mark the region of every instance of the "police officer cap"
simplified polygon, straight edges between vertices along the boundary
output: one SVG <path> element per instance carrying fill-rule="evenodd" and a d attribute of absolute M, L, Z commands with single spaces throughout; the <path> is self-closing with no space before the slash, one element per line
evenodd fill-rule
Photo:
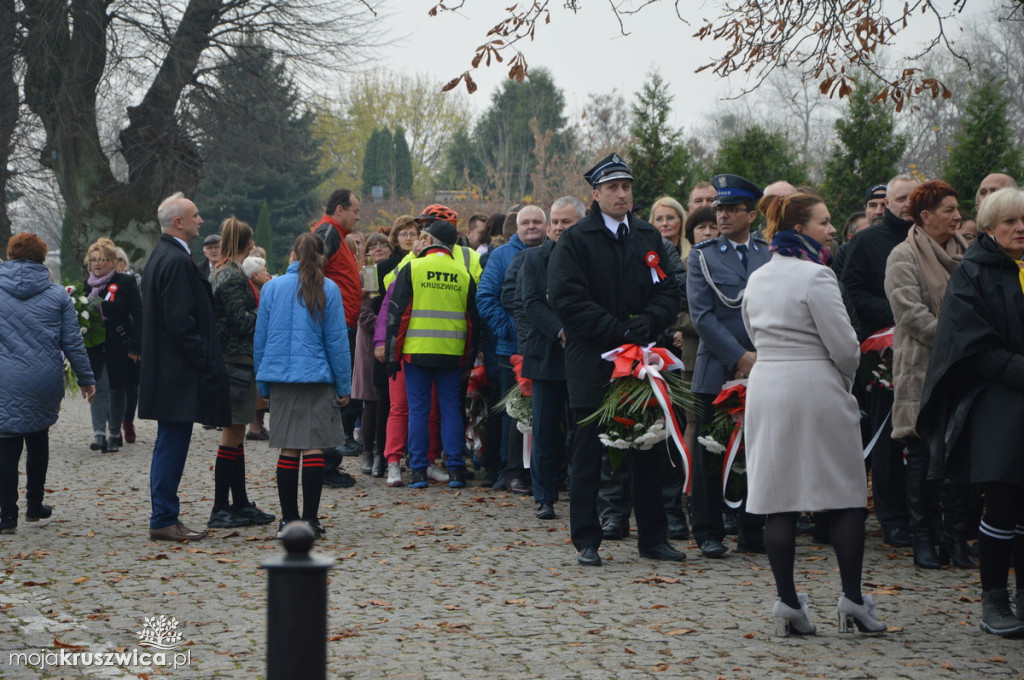
<path fill-rule="evenodd" d="M 722 174 L 712 177 L 711 182 L 717 192 L 714 205 L 729 205 L 747 202 L 756 203 L 763 195 L 762 191 L 757 185 L 738 175 Z"/>
<path fill-rule="evenodd" d="M 629 166 L 616 154 L 612 153 L 601 160 L 583 175 L 584 179 L 594 187 L 602 183 L 613 180 L 622 179 L 633 180 Z"/>
<path fill-rule="evenodd" d="M 865 193 L 865 203 L 875 199 L 882 199 L 886 198 L 887 192 L 887 184 L 877 184 L 868 188 Z"/>
<path fill-rule="evenodd" d="M 208 245 L 217 244 L 221 243 L 221 238 L 220 234 L 211 234 L 205 238 L 204 242 L 204 246 Z"/>
<path fill-rule="evenodd" d="M 443 220 L 435 220 L 426 230 L 429 234 L 437 239 L 450 248 L 455 244 L 458 238 L 458 230 L 448 222 Z"/>

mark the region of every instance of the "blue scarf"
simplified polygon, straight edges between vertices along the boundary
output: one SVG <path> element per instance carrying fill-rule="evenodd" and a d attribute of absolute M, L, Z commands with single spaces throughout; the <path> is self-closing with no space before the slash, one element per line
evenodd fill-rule
<path fill-rule="evenodd" d="M 780 254 L 814 262 L 828 267 L 833 259 L 830 252 L 823 246 L 811 237 L 799 233 L 792 229 L 788 229 L 776 233 L 772 239 L 769 250 Z"/>

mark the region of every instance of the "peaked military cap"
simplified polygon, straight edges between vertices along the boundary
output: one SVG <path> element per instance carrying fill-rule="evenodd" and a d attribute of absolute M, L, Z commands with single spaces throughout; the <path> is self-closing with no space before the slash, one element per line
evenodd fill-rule
<path fill-rule="evenodd" d="M 714 205 L 729 205 L 747 202 L 755 203 L 763 196 L 763 192 L 757 185 L 738 175 L 722 174 L 712 177 L 711 182 L 717 192 Z"/>
<path fill-rule="evenodd" d="M 583 175 L 584 179 L 594 187 L 601 183 L 613 180 L 622 179 L 633 180 L 629 166 L 614 152 L 601 160 Z"/>

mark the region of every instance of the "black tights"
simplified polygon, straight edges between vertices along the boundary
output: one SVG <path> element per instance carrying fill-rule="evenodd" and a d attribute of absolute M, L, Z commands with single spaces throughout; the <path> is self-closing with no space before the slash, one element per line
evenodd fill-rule
<path fill-rule="evenodd" d="M 864 526 L 865 508 L 849 508 L 821 513 L 828 517 L 831 534 L 831 540 L 840 571 L 843 594 L 855 604 L 862 604 L 861 591 L 861 571 L 863 558 L 865 530 Z M 776 583 L 778 597 L 784 604 L 795 609 L 800 607 L 794 581 L 796 526 L 799 513 L 793 512 L 767 515 L 764 528 L 764 543 Z"/>
<path fill-rule="evenodd" d="M 49 452 L 48 441 L 48 428 L 37 432 L 0 438 L 0 516 L 5 520 L 14 520 L 18 515 L 18 467 L 23 445 L 27 449 L 26 464 L 26 496 L 29 506 L 40 504 L 43 499 Z"/>

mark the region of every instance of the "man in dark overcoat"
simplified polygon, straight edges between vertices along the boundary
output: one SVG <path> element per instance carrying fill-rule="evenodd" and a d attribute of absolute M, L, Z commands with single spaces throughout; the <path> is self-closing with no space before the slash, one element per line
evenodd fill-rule
<path fill-rule="evenodd" d="M 714 207 L 721 236 L 695 245 L 688 258 L 686 292 L 691 318 L 700 338 L 691 389 L 702 401 L 701 413 L 697 419 L 696 429 L 700 435 L 715 416 L 712 402 L 727 381 L 748 375 L 756 359 L 756 354 L 742 321 L 741 301 L 750 274 L 771 259 L 768 244 L 750 232 L 757 215 L 757 202 L 762 196 L 761 189 L 741 176 L 723 174 L 711 178 L 717 192 Z M 691 507 L 694 537 L 704 557 L 717 558 L 725 556 L 722 487 L 720 465 L 708 456 L 706 449 L 699 442 L 693 455 Z M 738 520 L 740 551 L 764 552 L 760 526 L 764 521 L 741 512 Z"/>
<path fill-rule="evenodd" d="M 564 329 L 566 373 L 570 405 L 577 423 L 597 410 L 608 388 L 613 365 L 600 355 L 625 343 L 645 346 L 673 322 L 681 306 L 681 294 L 674 279 L 659 272 L 658 263 L 668 263 L 668 254 L 660 233 L 651 225 L 632 214 L 632 176 L 629 167 L 614 153 L 598 162 L 584 177 L 592 186 L 593 203 L 589 214 L 562 234 L 551 253 L 548 278 L 548 298 Z M 599 424 L 580 425 L 570 466 L 570 529 L 580 565 L 599 566 L 602 531 L 597 506 L 603 446 L 599 439 Z M 661 462 L 654 454 L 635 455 L 632 484 L 640 556 L 656 559 L 681 560 L 686 557 L 666 541 L 667 521 L 661 501 Z"/>
<path fill-rule="evenodd" d="M 551 254 L 563 231 L 584 217 L 586 208 L 577 198 L 568 196 L 557 199 L 552 205 L 547 230 L 547 240 L 538 247 L 525 250 L 515 257 L 523 259 L 516 285 L 513 307 L 522 358 L 521 375 L 532 380 L 533 436 L 530 471 L 538 519 L 549 520 L 557 517 L 553 506 L 558 496 L 559 480 L 563 477 L 567 438 L 563 432 L 572 430 L 571 414 L 568 414 L 568 397 L 563 346 L 565 337 L 561 321 L 553 313 L 548 296 L 548 273 Z M 513 273 L 514 259 L 508 270 Z"/>
<path fill-rule="evenodd" d="M 139 418 L 158 420 L 158 429 L 151 462 L 151 501 L 150 537 L 156 540 L 197 540 L 206 536 L 206 531 L 193 531 L 180 522 L 177 492 L 188 453 L 193 423 L 198 422 L 211 426 L 231 426 L 227 378 L 218 337 L 210 283 L 201 276 L 189 252 L 188 243 L 198 235 L 202 220 L 195 204 L 177 192 L 163 201 L 157 211 L 162 234 L 145 267 L 142 286 L 143 316 Z"/>
<path fill-rule="evenodd" d="M 883 329 L 894 325 L 894 318 L 884 285 L 888 257 L 894 248 L 905 240 L 913 223 L 910 211 L 910 195 L 920 182 L 910 175 L 898 175 L 889 181 L 886 189 L 884 214 L 881 221 L 863 232 L 852 242 L 839 280 L 854 328 L 860 341 Z M 886 544 L 897 547 L 910 546 L 911 540 L 908 532 L 909 518 L 906 502 L 906 476 L 903 455 L 903 444 L 892 439 L 891 411 L 893 404 L 893 392 L 877 388 L 868 393 L 866 401 L 869 425 L 865 445 L 871 440 L 876 432 L 882 431 L 870 453 L 872 485 L 875 515 L 883 530 L 883 539 Z"/>

